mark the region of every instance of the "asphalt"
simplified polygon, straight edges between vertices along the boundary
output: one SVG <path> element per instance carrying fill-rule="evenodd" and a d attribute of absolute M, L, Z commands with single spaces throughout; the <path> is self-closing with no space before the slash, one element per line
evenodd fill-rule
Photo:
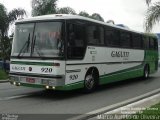
<path fill-rule="evenodd" d="M 140 78 L 136 79 L 132 79 L 112 84 L 104 85 L 102 86 L 93 93 L 89 94 L 85 94 L 80 90 L 71 91 L 67 92 L 51 91 L 46 91 L 42 89 L 29 88 L 20 86 L 20 87 L 15 86 L 11 85 L 7 82 L 8 83 L 1 83 L 0 86 L 0 113 L 4 113 L 25 114 L 45 114 L 58 115 L 62 119 L 77 116 L 88 113 L 92 111 L 116 104 L 135 97 L 145 94 L 149 92 L 157 89 L 160 88 L 160 71 L 157 72 L 157 73 L 153 75 L 147 80 L 143 80 Z"/>

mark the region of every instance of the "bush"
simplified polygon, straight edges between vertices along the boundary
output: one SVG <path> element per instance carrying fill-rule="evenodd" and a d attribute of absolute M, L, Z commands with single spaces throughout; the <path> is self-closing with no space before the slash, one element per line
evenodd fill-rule
<path fill-rule="evenodd" d="M 8 75 L 4 70 L 0 69 L 0 80 L 4 80 L 8 78 Z"/>

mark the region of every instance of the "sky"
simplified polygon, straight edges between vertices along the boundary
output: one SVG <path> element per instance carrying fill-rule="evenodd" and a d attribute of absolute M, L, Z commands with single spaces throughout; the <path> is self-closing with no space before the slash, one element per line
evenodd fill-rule
<path fill-rule="evenodd" d="M 103 17 L 105 21 L 112 20 L 114 20 L 115 24 L 124 24 L 129 27 L 129 28 L 140 32 L 144 32 L 144 25 L 145 17 L 147 10 L 147 6 L 145 2 L 145 0 L 58 0 L 57 5 L 57 7 L 65 7 L 67 6 L 72 8 L 78 13 L 81 11 L 85 11 L 89 13 L 89 14 L 98 13 Z M 22 8 L 26 10 L 29 18 L 31 15 L 31 1 L 33 0 L 0 0 L 0 3 L 4 4 L 8 11 L 9 11 L 15 8 Z M 160 24 L 156 24 L 152 31 L 153 32 L 160 33 Z"/>

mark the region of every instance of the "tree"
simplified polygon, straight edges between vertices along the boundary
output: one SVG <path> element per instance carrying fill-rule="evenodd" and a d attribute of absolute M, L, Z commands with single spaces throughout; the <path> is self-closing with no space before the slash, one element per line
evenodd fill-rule
<path fill-rule="evenodd" d="M 5 51 L 8 49 L 6 48 L 9 44 L 10 46 L 10 41 L 9 41 L 7 36 L 8 34 L 9 25 L 13 23 L 13 22 L 19 18 L 22 18 L 25 14 L 26 16 L 26 13 L 24 9 L 19 9 L 21 8 L 15 9 L 14 9 L 8 13 L 7 10 L 3 4 L 0 4 L 0 46 L 2 50 L 3 56 L 2 54 L 3 59 L 7 58 L 11 55 L 7 54 L 9 52 Z"/>
<path fill-rule="evenodd" d="M 87 17 L 90 18 L 101 21 L 105 22 L 104 21 L 104 20 L 101 16 L 101 15 L 97 13 L 92 13 L 94 14 L 90 15 L 86 12 L 84 11 L 82 11 L 78 14 L 81 16 Z"/>
<path fill-rule="evenodd" d="M 146 0 L 147 5 L 149 6 L 152 0 Z"/>
<path fill-rule="evenodd" d="M 51 14 L 55 14 L 57 9 L 57 3 L 56 5 L 57 0 L 32 0 L 32 16 L 37 16 Z"/>
<path fill-rule="evenodd" d="M 75 15 L 76 14 L 75 10 L 69 7 L 65 7 L 57 9 L 57 13 L 60 14 L 71 14 Z"/>
<path fill-rule="evenodd" d="M 151 5 L 151 1 L 153 0 L 146 0 L 146 2 L 149 7 L 147 11 L 147 13 L 145 23 L 145 28 L 147 32 L 150 32 L 155 24 L 159 22 L 160 20 L 160 1 L 156 2 Z"/>
<path fill-rule="evenodd" d="M 91 18 L 97 20 L 105 22 L 104 21 L 104 20 L 101 16 L 101 15 L 97 13 L 93 13 L 91 16 Z"/>
<path fill-rule="evenodd" d="M 87 12 L 83 11 L 82 10 L 79 14 L 80 16 L 89 17 L 90 19 L 90 16 Z"/>

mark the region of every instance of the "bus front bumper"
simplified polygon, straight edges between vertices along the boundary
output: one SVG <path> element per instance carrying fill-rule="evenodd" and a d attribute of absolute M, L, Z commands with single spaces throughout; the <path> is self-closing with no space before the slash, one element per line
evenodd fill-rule
<path fill-rule="evenodd" d="M 10 83 L 15 85 L 18 86 L 23 86 L 34 87 L 43 88 L 50 89 L 54 89 L 59 86 L 64 86 L 65 84 L 65 77 L 66 76 L 62 75 L 58 77 L 56 77 L 56 76 L 52 78 L 40 77 L 27 76 L 17 75 L 11 75 L 10 73 L 10 80 L 9 78 Z"/>

